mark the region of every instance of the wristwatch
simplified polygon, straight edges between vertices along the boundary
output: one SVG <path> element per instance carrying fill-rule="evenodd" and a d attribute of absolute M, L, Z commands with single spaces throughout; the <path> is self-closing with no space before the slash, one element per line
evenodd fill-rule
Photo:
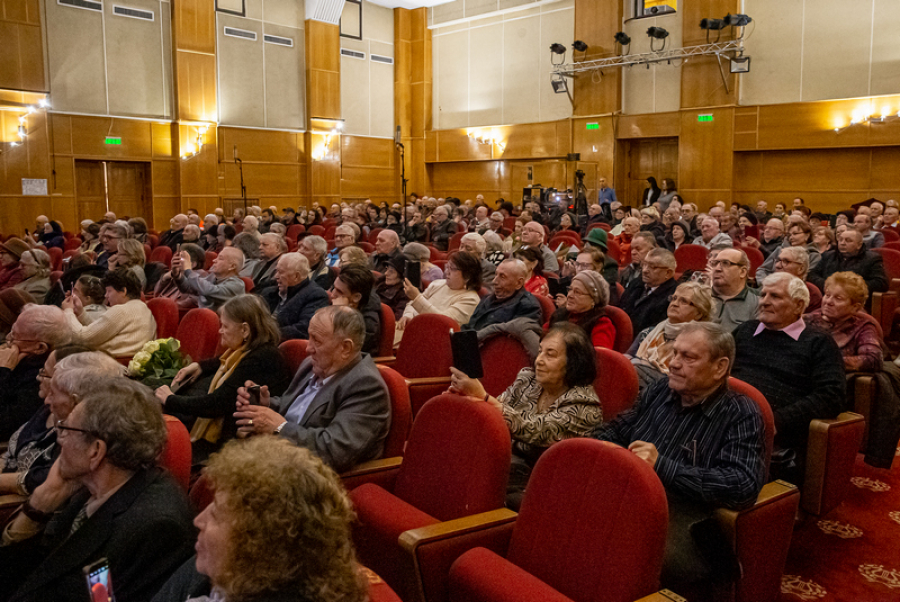
<path fill-rule="evenodd" d="M 287 421 L 284 421 L 274 429 L 273 434 L 276 435 L 280 434 L 281 431 L 287 423 Z"/>

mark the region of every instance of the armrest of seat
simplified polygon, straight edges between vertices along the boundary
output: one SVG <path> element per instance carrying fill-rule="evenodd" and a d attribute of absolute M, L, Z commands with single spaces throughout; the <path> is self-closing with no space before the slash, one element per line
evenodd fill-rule
<path fill-rule="evenodd" d="M 432 398 L 445 392 L 450 387 L 450 376 L 440 376 L 442 377 L 405 378 L 409 390 L 411 410 L 414 417 L 425 403 Z"/>
<path fill-rule="evenodd" d="M 5 495 L 0 495 L 0 508 L 11 507 L 16 507 L 24 503 L 28 498 L 28 496 L 26 496 L 15 494 L 9 494 Z"/>
<path fill-rule="evenodd" d="M 400 536 L 399 541 L 400 547 L 410 554 L 415 570 L 419 599 L 433 601 L 446 599 L 450 567 L 457 558 L 467 551 L 476 547 L 486 548 L 502 556 L 506 554 L 517 513 L 504 508 L 407 531 Z"/>
<path fill-rule="evenodd" d="M 871 315 L 880 323 L 883 333 L 884 339 L 887 340 L 891 333 L 892 325 L 895 312 L 900 304 L 900 298 L 892 286 L 892 290 L 887 292 L 876 292 L 872 294 L 871 309 Z"/>
<path fill-rule="evenodd" d="M 736 600 L 773 600 L 777 598 L 793 532 L 794 522 L 801 494 L 795 485 L 782 481 L 774 481 L 764 485 L 754 505 L 744 510 L 717 509 L 714 515 L 724 533 L 730 540 L 742 570 L 742 576 L 735 584 Z"/>
<path fill-rule="evenodd" d="M 839 505 L 848 490 L 853 467 L 866 424 L 862 415 L 851 412 L 844 412 L 835 419 L 828 420 L 814 419 L 810 424 L 805 473 L 801 504 L 805 511 L 817 516 L 824 514 Z"/>
<path fill-rule="evenodd" d="M 449 376 L 441 376 L 439 377 L 406 378 L 404 379 L 409 387 L 416 386 L 449 385 L 451 377 Z"/>
<path fill-rule="evenodd" d="M 667 589 L 663 589 L 648 596 L 643 597 L 635 602 L 688 602 L 687 599 L 682 597 Z"/>
<path fill-rule="evenodd" d="M 394 365 L 396 361 L 396 357 L 390 356 L 379 356 L 372 358 L 374 363 L 390 367 Z"/>
<path fill-rule="evenodd" d="M 454 599 L 472 602 L 518 602 L 522 600 L 540 600 L 544 602 L 573 602 L 570 598 L 564 595 L 542 580 L 487 549 L 477 548 L 466 553 L 454 563 L 448 578 L 448 590 L 452 590 Z"/>
<path fill-rule="evenodd" d="M 864 417 L 865 425 L 860 451 L 864 452 L 868 438 L 868 434 L 872 415 L 876 412 L 876 405 L 879 401 L 878 394 L 878 381 L 872 373 L 864 372 L 852 372 L 847 374 L 849 399 L 848 407 Z"/>
<path fill-rule="evenodd" d="M 401 455 L 397 457 L 385 458 L 362 463 L 341 474 L 341 481 L 348 492 L 365 483 L 374 483 L 389 491 L 393 491 L 393 486 L 403 459 Z"/>

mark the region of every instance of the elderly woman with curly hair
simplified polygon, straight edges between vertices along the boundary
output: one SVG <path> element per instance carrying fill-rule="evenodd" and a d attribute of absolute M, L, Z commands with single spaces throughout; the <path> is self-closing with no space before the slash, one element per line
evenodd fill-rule
<path fill-rule="evenodd" d="M 256 600 L 287 602 L 362 602 L 368 599 L 365 580 L 359 571 L 351 541 L 351 523 L 354 512 L 336 474 L 310 451 L 277 437 L 254 437 L 245 442 L 231 442 L 212 458 L 204 474 L 216 496 L 194 521 L 199 530 L 195 557 L 184 564 L 159 591 L 152 601 L 213 600 L 228 602 Z"/>

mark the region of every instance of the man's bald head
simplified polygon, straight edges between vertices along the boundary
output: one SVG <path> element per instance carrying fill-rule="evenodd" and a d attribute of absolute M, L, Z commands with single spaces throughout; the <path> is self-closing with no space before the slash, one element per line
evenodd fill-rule
<path fill-rule="evenodd" d="M 233 246 L 223 248 L 214 261 L 213 266 L 211 271 L 221 278 L 237 275 L 243 267 L 244 259 L 243 251 Z"/>
<path fill-rule="evenodd" d="M 494 293 L 497 299 L 503 300 L 510 297 L 523 288 L 528 274 L 528 268 L 520 259 L 507 259 L 497 267 L 496 274 L 494 281 Z"/>

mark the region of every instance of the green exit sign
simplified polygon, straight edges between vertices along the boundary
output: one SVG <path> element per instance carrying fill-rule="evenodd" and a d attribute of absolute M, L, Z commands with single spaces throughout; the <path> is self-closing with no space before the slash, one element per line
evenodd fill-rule
<path fill-rule="evenodd" d="M 595 123 L 587 123 L 586 125 L 586 129 L 589 130 L 599 130 L 599 123 L 593 122 Z"/>
<path fill-rule="evenodd" d="M 701 114 L 697 116 L 697 121 L 700 122 L 713 122 L 714 119 L 712 114 Z"/>
<path fill-rule="evenodd" d="M 105 144 L 112 145 L 120 145 L 123 143 L 122 142 L 120 137 L 106 137 L 105 140 Z"/>

